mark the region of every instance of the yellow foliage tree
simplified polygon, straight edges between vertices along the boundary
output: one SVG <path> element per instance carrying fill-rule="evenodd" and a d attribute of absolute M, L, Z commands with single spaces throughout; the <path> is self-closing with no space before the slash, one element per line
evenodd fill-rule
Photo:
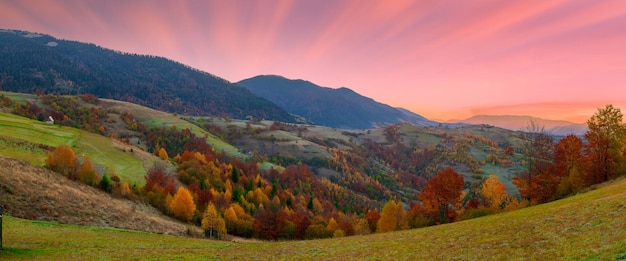
<path fill-rule="evenodd" d="M 225 221 L 219 215 L 213 203 L 210 203 L 204 213 L 201 223 L 202 227 L 208 235 L 209 237 L 213 237 L 214 234 L 219 237 L 220 234 L 226 233 L 226 228 Z"/>
<path fill-rule="evenodd" d="M 176 217 L 182 220 L 189 222 L 193 217 L 196 207 L 195 202 L 194 204 L 193 198 L 189 190 L 181 186 L 177 191 L 170 203 L 169 201 L 168 207 L 172 214 Z"/>
<path fill-rule="evenodd" d="M 355 233 L 355 235 L 367 235 L 371 233 L 369 225 L 369 223 L 366 218 L 361 218 L 356 224 L 354 227 Z"/>
<path fill-rule="evenodd" d="M 68 177 L 75 180 L 76 159 L 75 154 L 72 148 L 66 144 L 62 144 L 57 146 L 53 152 L 49 153 L 45 163 L 54 171 L 56 171 L 68 176 Z"/>
<path fill-rule="evenodd" d="M 401 202 L 396 203 L 395 201 L 391 200 L 383 207 L 383 209 L 377 224 L 377 228 L 376 233 L 380 232 L 381 233 L 399 230 L 404 227 L 403 223 L 404 217 L 404 209 Z"/>
<path fill-rule="evenodd" d="M 497 210 L 504 208 L 504 204 L 508 196 L 505 186 L 500 182 L 498 176 L 491 174 L 487 180 L 485 180 L 481 187 L 480 194 L 483 198 L 485 198 L 490 205 L 492 209 Z"/>
<path fill-rule="evenodd" d="M 161 159 L 166 160 L 170 159 L 169 158 L 167 151 L 166 152 L 165 148 L 160 148 L 159 152 L 158 150 L 158 155 Z"/>

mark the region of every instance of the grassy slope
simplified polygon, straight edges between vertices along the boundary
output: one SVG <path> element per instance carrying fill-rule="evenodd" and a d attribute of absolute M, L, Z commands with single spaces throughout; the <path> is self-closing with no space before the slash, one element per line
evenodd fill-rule
<path fill-rule="evenodd" d="M 54 147 L 64 143 L 71 145 L 74 149 L 77 155 L 89 155 L 93 162 L 103 165 L 112 170 L 123 180 L 140 185 L 145 182 L 143 178 L 145 171 L 143 163 L 140 159 L 134 157 L 129 153 L 117 148 L 113 143 L 113 140 L 99 135 L 76 129 L 57 125 L 47 125 L 41 122 L 9 114 L 0 113 L 0 137 L 21 140 Z M 26 152 L 20 148 L 4 147 L 0 149 L 0 154 L 24 160 L 39 166 L 43 165 L 46 156 L 46 152 L 42 150 L 34 151 L 34 153 Z"/>
<path fill-rule="evenodd" d="M 207 136 L 207 143 L 214 147 L 218 151 L 225 151 L 228 155 L 242 158 L 246 158 L 237 148 L 223 141 L 211 134 L 205 131 L 199 127 L 186 121 L 181 119 L 173 114 L 155 110 L 135 104 L 120 101 L 105 99 L 101 99 L 101 101 L 106 102 L 108 107 L 121 111 L 128 111 L 136 117 L 138 121 L 149 127 L 159 127 L 164 126 L 169 127 L 174 125 L 179 129 L 190 129 L 192 133 L 200 137 Z"/>
<path fill-rule="evenodd" d="M 0 156 L 0 205 L 5 206 L 5 214 L 35 220 L 55 221 L 67 224 L 76 224 L 89 226 L 114 227 L 180 235 L 185 235 L 188 228 L 196 234 L 200 234 L 196 228 L 185 225 L 165 216 L 155 209 L 138 201 L 131 201 L 119 198 L 113 198 L 108 194 L 102 191 L 68 179 L 59 174 L 43 168 L 34 166 L 22 161 Z"/>
<path fill-rule="evenodd" d="M 29 221 L 7 217 L 4 222 L 4 257 L 12 259 L 32 259 L 36 260 L 53 259 L 169 259 L 180 258 L 204 260 L 210 259 L 275 260 L 279 259 L 344 260 L 364 259 L 369 260 L 391 259 L 406 260 L 446 260 L 453 259 L 476 260 L 493 259 L 500 260 L 523 259 L 607 259 L 626 258 L 626 189 L 626 180 L 620 180 L 586 193 L 562 200 L 517 211 L 450 224 L 400 232 L 334 239 L 270 243 L 239 243 L 212 241 L 117 230 L 62 225 Z"/>

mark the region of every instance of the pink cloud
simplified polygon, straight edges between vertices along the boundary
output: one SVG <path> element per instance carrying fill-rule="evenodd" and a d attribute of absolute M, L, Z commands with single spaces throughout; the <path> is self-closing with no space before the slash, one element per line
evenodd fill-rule
<path fill-rule="evenodd" d="M 406 107 L 426 116 L 441 119 L 452 118 L 497 108 L 514 112 L 571 117 L 588 113 L 588 105 L 613 101 L 615 97 L 626 97 L 626 50 L 626 4 L 620 0 L 598 1 L 484 1 L 476 2 L 452 1 L 375 1 L 371 0 L 315 1 L 270 0 L 266 1 L 129 1 L 46 1 L 45 6 L 39 1 L 24 0 L 0 2 L 0 24 L 9 28 L 37 31 L 62 38 L 89 42 L 121 51 L 164 56 L 234 81 L 260 74 L 279 74 L 292 78 L 302 78 L 329 87 L 347 86 L 362 94 L 392 105 Z M 570 109 L 568 104 L 577 104 L 584 113 Z"/>

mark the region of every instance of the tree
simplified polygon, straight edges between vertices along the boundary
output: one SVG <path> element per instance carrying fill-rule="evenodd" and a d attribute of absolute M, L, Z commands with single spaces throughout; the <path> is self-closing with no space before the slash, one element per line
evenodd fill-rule
<path fill-rule="evenodd" d="M 202 227 L 205 231 L 205 235 L 208 235 L 208 237 L 213 237 L 214 235 L 218 236 L 227 232 L 225 223 L 224 219 L 220 217 L 213 203 L 210 203 L 204 213 L 201 223 Z"/>
<path fill-rule="evenodd" d="M 94 170 L 93 167 L 92 163 L 89 157 L 85 156 L 82 164 L 78 172 L 78 179 L 82 181 L 84 183 L 93 186 L 99 184 L 100 180 L 100 178 Z"/>
<path fill-rule="evenodd" d="M 104 174 L 98 185 L 102 190 L 108 193 L 111 193 L 112 191 L 112 186 L 111 181 L 107 175 L 105 174 Z"/>
<path fill-rule="evenodd" d="M 545 194 L 548 187 L 555 186 L 551 174 L 551 168 L 553 160 L 553 152 L 554 146 L 552 137 L 546 133 L 544 127 L 540 127 L 536 122 L 531 120 L 525 132 L 522 137 L 525 141 L 523 153 L 525 164 L 528 167 L 523 171 L 519 172 L 513 179 L 513 183 L 518 187 L 521 196 L 529 201 L 538 201 L 539 198 L 545 197 L 545 195 L 538 195 L 541 193 Z"/>
<path fill-rule="evenodd" d="M 488 179 L 484 181 L 481 187 L 480 194 L 487 202 L 492 209 L 498 210 L 503 209 L 505 201 L 508 197 L 505 186 L 500 182 L 498 176 L 491 174 Z"/>
<path fill-rule="evenodd" d="M 555 146 L 554 174 L 560 178 L 559 188 L 558 191 L 559 197 L 564 196 L 572 192 L 580 191 L 585 185 L 585 177 L 584 175 L 587 168 L 587 160 L 583 155 L 583 141 L 575 135 L 571 134 L 560 140 Z"/>
<path fill-rule="evenodd" d="M 368 222 L 371 234 L 377 231 L 377 225 L 380 218 L 381 217 L 377 209 L 374 209 L 369 211 L 367 212 L 369 213 L 365 214 L 365 217 Z"/>
<path fill-rule="evenodd" d="M 433 223 L 432 215 L 427 215 L 425 211 L 420 203 L 415 203 L 411 208 L 405 215 L 404 222 L 406 223 L 407 227 L 412 229 L 415 228 L 419 228 L 428 226 Z"/>
<path fill-rule="evenodd" d="M 273 206 L 270 203 L 267 208 L 261 206 L 256 212 L 254 217 L 255 219 L 253 227 L 256 234 L 261 238 L 269 240 L 274 240 L 278 238 L 279 232 L 276 211 L 278 206 Z"/>
<path fill-rule="evenodd" d="M 378 220 L 376 233 L 381 233 L 399 230 L 403 228 L 404 209 L 401 202 L 396 203 L 395 201 L 391 200 L 384 206 L 380 215 L 380 219 Z"/>
<path fill-rule="evenodd" d="M 585 136 L 588 142 L 584 149 L 585 153 L 589 160 L 589 183 L 594 184 L 600 183 L 624 174 L 626 170 L 626 160 L 624 155 L 626 138 L 626 127 L 623 123 L 623 115 L 619 109 L 607 104 L 606 108 L 600 109 L 587 121 L 588 130 Z"/>
<path fill-rule="evenodd" d="M 158 152 L 158 156 L 162 159 L 164 160 L 168 160 L 169 158 L 167 151 L 162 146 Z"/>
<path fill-rule="evenodd" d="M 187 188 L 181 186 L 177 191 L 168 207 L 174 216 L 180 219 L 188 222 L 192 219 L 196 209 L 196 206 L 194 202 L 191 194 Z"/>
<path fill-rule="evenodd" d="M 450 217 L 454 217 L 456 214 L 455 209 L 460 207 L 462 191 L 464 186 L 463 177 L 454 171 L 452 168 L 448 167 L 439 173 L 428 182 L 426 186 L 420 194 L 419 199 L 423 202 L 423 206 L 426 212 L 431 213 L 437 213 L 439 218 L 439 223 L 445 223 L 449 221 Z"/>
<path fill-rule="evenodd" d="M 75 173 L 77 164 L 76 163 L 76 157 L 74 152 L 72 148 L 65 144 L 61 144 L 56 147 L 54 151 L 48 154 L 46 161 L 48 167 L 54 171 L 59 172 L 67 176 L 71 179 L 76 179 Z"/>

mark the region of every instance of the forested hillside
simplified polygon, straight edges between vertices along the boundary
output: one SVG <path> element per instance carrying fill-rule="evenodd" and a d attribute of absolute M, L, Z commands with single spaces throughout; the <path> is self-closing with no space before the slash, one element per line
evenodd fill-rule
<path fill-rule="evenodd" d="M 267 99 L 277 104 L 291 113 L 304 117 L 317 125 L 348 129 L 365 129 L 406 122 L 419 126 L 435 126 L 437 123 L 404 109 L 391 107 L 359 94 L 347 88 L 333 89 L 319 86 L 305 80 L 291 80 L 280 76 L 268 75 L 262 75 L 241 81 L 237 83 L 259 96 Z"/>
<path fill-rule="evenodd" d="M 39 92 L 61 94 L 93 94 L 99 97 L 127 101 L 165 111 L 191 115 L 213 115 L 240 118 L 253 117 L 291 122 L 295 119 L 285 111 L 267 100 L 256 96 L 246 89 L 210 74 L 161 57 L 121 53 L 91 44 L 56 39 L 50 36 L 20 31 L 1 30 L 0 38 L 0 90 L 30 93 Z"/>
<path fill-rule="evenodd" d="M 0 123 L 4 126 L 0 138 L 3 148 L 0 154 L 21 157 L 36 163 L 41 162 L 48 168 L 66 177 L 98 188 L 115 196 L 146 202 L 174 218 L 204 228 L 207 236 L 221 238 L 232 235 L 265 239 L 308 239 L 370 234 L 449 223 L 518 209 L 527 206 L 551 201 L 584 191 L 591 186 L 623 176 L 626 162 L 623 151 L 626 132 L 620 110 L 609 105 L 595 114 L 588 122 L 589 130 L 585 135 L 586 143 L 572 134 L 558 141 L 531 123 L 528 132 L 514 132 L 489 126 L 424 127 L 402 124 L 360 131 L 348 131 L 310 125 L 301 125 L 256 119 L 240 120 L 218 117 L 179 117 L 176 124 L 165 124 L 162 113 L 101 100 L 92 95 L 68 96 L 1 93 L 0 102 L 3 111 L 30 118 L 0 113 Z M 144 171 L 129 171 L 123 167 L 134 161 L 126 158 L 140 156 L 133 150 L 147 151 L 161 160 L 144 161 Z M 121 150 L 108 148 L 104 138 L 125 144 Z M 234 153 L 218 149 L 226 141 L 240 150 Z M 65 125 L 93 132 L 88 135 L 72 129 L 62 128 L 55 125 Z M 53 144 L 50 139 L 38 137 L 46 133 L 56 133 Z M 119 157 L 118 164 L 106 164 L 103 160 L 111 161 L 113 154 Z M 53 118 L 55 124 L 43 124 L 42 120 Z M 86 137 L 94 143 L 75 142 Z M 32 151 L 33 157 L 24 156 Z"/>

